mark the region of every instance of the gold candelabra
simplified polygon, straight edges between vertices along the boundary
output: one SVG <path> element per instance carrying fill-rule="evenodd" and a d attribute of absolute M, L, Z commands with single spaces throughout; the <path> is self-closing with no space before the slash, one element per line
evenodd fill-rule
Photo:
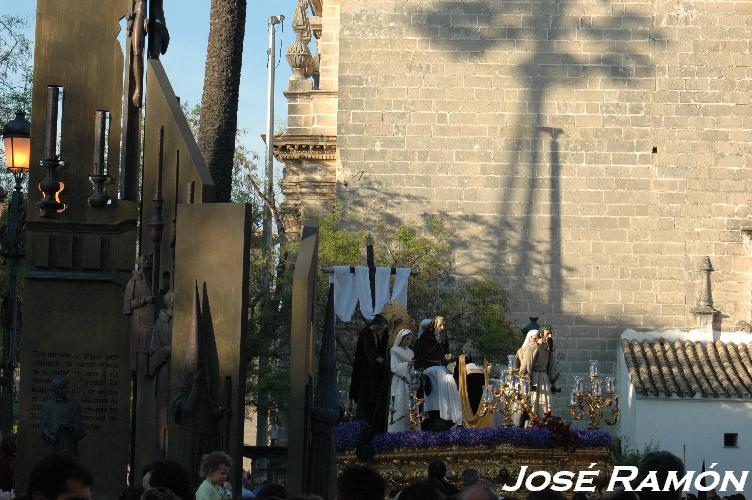
<path fill-rule="evenodd" d="M 589 377 L 590 381 L 589 390 L 585 390 L 583 376 L 575 376 L 575 386 L 572 390 L 570 397 L 570 411 L 574 419 L 581 420 L 585 415 L 589 415 L 589 428 L 594 429 L 599 428 L 598 421 L 602 420 L 609 425 L 614 425 L 618 420 L 620 413 L 618 395 L 615 394 L 613 378 L 609 377 L 601 378 L 598 374 L 598 360 L 591 360 Z M 603 392 L 603 383 L 604 379 L 606 384 L 605 396 Z M 610 409 L 610 416 L 605 412 Z"/>
<path fill-rule="evenodd" d="M 519 370 L 515 368 L 515 355 L 508 355 L 508 368 L 501 373 L 501 382 L 497 389 L 489 384 L 484 387 L 479 410 L 479 415 L 484 416 L 490 412 L 502 412 L 504 417 L 501 425 L 508 427 L 513 425 L 512 417 L 515 412 L 527 412 L 531 417 L 536 415 L 531 404 L 530 395 L 531 390 L 530 379 L 525 376 L 520 376 Z M 485 370 L 490 370 L 489 365 L 486 365 Z"/>
<path fill-rule="evenodd" d="M 392 394 L 389 407 L 390 419 L 390 425 L 400 421 L 405 418 L 407 419 L 408 427 L 412 431 L 425 420 L 425 416 L 421 410 L 421 406 L 424 402 L 424 398 L 418 398 L 418 392 L 421 373 L 413 369 L 410 374 L 410 378 L 407 382 L 409 390 L 409 396 L 407 409 L 407 413 L 401 416 L 395 420 L 395 415 L 398 411 L 395 406 L 395 396 Z"/>

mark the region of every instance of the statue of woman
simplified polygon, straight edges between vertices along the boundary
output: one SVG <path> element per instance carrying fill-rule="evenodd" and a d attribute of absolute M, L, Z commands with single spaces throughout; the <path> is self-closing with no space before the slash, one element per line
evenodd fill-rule
<path fill-rule="evenodd" d="M 390 367 L 392 375 L 390 397 L 390 410 L 388 432 L 398 432 L 408 430 L 408 409 L 410 394 L 410 377 L 414 363 L 414 354 L 410 347 L 413 337 L 412 331 L 408 329 L 402 329 L 396 336 L 393 346 L 390 350 Z"/>

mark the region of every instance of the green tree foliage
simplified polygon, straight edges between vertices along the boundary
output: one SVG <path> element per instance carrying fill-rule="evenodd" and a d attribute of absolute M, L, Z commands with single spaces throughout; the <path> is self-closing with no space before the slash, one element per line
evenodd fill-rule
<path fill-rule="evenodd" d="M 614 465 L 625 466 L 638 466 L 644 457 L 651 453 L 659 451 L 659 445 L 651 441 L 641 449 L 631 446 L 630 441 L 626 438 L 622 438 L 614 441 L 611 450 L 614 460 Z"/>

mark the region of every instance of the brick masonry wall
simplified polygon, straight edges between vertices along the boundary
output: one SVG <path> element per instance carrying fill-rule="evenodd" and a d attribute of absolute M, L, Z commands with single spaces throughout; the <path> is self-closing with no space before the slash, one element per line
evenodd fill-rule
<path fill-rule="evenodd" d="M 564 356 L 565 386 L 572 386 L 571 373 L 586 371 L 588 358 L 601 359 L 612 374 L 619 334 L 628 326 L 639 329 L 692 328 L 697 324 L 690 310 L 697 300 L 701 276 L 696 270 L 706 254 L 714 264 L 713 294 L 727 329 L 750 316 L 752 262 L 748 238 L 739 230 L 748 218 L 752 171 L 750 167 L 752 1 L 623 0 L 533 0 L 503 1 L 350 0 L 342 2 L 340 15 L 337 197 L 365 215 L 385 213 L 396 221 L 419 223 L 425 214 L 444 214 L 456 229 L 457 272 L 466 276 L 486 274 L 502 277 L 513 297 L 512 313 L 522 326 L 531 314 L 553 324 Z"/>

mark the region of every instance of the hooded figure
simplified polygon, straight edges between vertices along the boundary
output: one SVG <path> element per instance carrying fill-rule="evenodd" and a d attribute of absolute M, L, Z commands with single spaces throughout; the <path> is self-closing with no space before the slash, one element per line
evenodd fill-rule
<path fill-rule="evenodd" d="M 414 354 L 409 346 L 412 341 L 413 333 L 408 329 L 402 329 L 397 335 L 393 345 L 390 350 L 390 367 L 392 375 L 390 397 L 390 410 L 388 432 L 399 432 L 408 430 L 409 424 L 407 416 L 410 396 L 410 378 L 414 362 Z"/>

